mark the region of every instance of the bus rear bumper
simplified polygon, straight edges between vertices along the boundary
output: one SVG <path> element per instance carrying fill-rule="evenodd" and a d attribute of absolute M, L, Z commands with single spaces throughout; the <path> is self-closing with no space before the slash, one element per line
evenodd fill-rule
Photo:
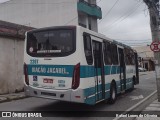
<path fill-rule="evenodd" d="M 25 86 L 25 92 L 26 96 L 37 97 L 49 99 L 51 99 L 65 101 L 73 102 L 84 103 L 84 99 L 82 95 L 83 95 L 83 91 L 82 89 L 78 89 L 73 91 L 72 89 L 62 90 L 57 90 L 47 89 L 37 88 L 30 86 Z"/>

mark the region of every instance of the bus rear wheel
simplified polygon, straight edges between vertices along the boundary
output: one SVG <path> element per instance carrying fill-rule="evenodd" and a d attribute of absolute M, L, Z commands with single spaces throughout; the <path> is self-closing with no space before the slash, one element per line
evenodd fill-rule
<path fill-rule="evenodd" d="M 110 104 L 114 104 L 117 98 L 117 94 L 116 85 L 113 81 L 111 84 L 110 91 L 110 95 L 109 102 Z"/>

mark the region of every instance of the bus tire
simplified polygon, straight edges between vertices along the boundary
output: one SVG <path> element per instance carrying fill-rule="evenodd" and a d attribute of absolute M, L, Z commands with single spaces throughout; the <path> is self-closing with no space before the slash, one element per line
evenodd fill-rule
<path fill-rule="evenodd" d="M 109 102 L 110 104 L 114 104 L 117 98 L 117 94 L 116 83 L 114 82 L 111 83 L 110 91 L 110 95 Z"/>

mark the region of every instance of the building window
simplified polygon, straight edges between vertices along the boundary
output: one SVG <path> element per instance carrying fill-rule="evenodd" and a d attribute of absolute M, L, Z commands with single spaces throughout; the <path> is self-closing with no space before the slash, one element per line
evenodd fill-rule
<path fill-rule="evenodd" d="M 125 51 L 125 55 L 126 65 L 134 65 L 135 64 L 135 60 L 134 53 L 131 49 L 126 48 Z"/>
<path fill-rule="evenodd" d="M 112 58 L 112 64 L 114 65 L 118 65 L 118 58 L 117 45 L 113 44 L 111 44 L 111 48 L 112 52 L 111 50 Z"/>

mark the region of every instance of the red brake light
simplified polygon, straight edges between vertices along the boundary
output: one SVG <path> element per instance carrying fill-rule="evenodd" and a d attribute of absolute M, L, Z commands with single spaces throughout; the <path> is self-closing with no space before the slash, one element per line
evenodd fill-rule
<path fill-rule="evenodd" d="M 74 68 L 73 74 L 72 85 L 72 89 L 77 89 L 79 87 L 80 81 L 80 63 L 78 63 Z"/>
<path fill-rule="evenodd" d="M 25 62 L 24 65 L 24 69 L 25 81 L 25 82 L 28 86 L 29 84 L 28 71 L 28 68 Z"/>

